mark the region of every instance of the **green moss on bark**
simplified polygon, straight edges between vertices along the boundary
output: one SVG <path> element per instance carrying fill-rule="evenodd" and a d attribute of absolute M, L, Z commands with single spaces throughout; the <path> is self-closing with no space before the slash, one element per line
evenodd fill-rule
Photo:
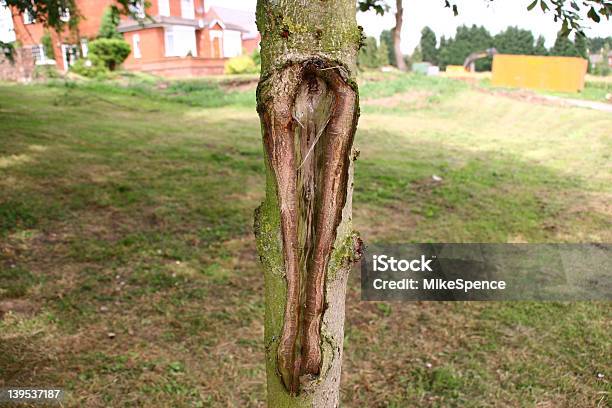
<path fill-rule="evenodd" d="M 354 72 L 357 53 L 361 42 L 362 32 L 356 21 L 356 12 L 354 0 L 322 0 L 304 2 L 300 0 L 259 0 L 257 8 L 257 23 L 262 36 L 261 54 L 262 58 L 262 76 L 266 78 L 274 69 L 279 69 L 288 64 L 311 59 L 315 56 L 328 61 L 337 61 L 348 68 L 350 72 Z"/>

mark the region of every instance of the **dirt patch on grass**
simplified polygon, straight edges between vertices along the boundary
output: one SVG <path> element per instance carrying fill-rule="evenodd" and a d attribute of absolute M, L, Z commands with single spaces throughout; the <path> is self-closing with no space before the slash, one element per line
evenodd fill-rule
<path fill-rule="evenodd" d="M 27 300 L 19 299 L 12 299 L 8 300 L 0 301 L 0 319 L 2 319 L 6 313 L 28 314 L 27 315 L 34 313 L 37 308 L 33 303 Z"/>
<path fill-rule="evenodd" d="M 544 226 L 545 229 L 555 233 L 559 240 L 570 242 L 610 242 L 612 239 L 612 218 L 612 194 L 601 192 L 586 192 L 582 193 L 565 193 L 564 203 L 568 206 L 554 218 L 549 220 Z"/>
<path fill-rule="evenodd" d="M 115 180 L 120 180 L 124 174 L 120 171 L 115 169 L 107 165 L 92 164 L 87 166 L 82 166 L 79 170 L 83 177 L 90 179 L 94 183 L 100 183 L 100 184 Z"/>
<path fill-rule="evenodd" d="M 561 100 L 554 100 L 540 96 L 534 92 L 527 90 L 513 90 L 493 89 L 483 88 L 479 86 L 474 86 L 474 89 L 480 92 L 495 96 L 503 97 L 528 103 L 552 106 L 568 106 Z"/>
<path fill-rule="evenodd" d="M 573 200 L 573 205 L 570 211 L 575 213 L 586 212 L 597 212 L 605 215 L 612 219 L 612 194 L 600 192 L 592 192 L 583 194 Z"/>
<path fill-rule="evenodd" d="M 19 155 L 13 155 L 4 157 L 0 157 L 0 168 L 6 168 L 17 165 L 27 163 L 32 161 L 32 158 L 30 156 L 23 154 Z"/>
<path fill-rule="evenodd" d="M 355 225 L 358 225 L 358 229 L 365 242 L 392 239 L 399 237 L 405 237 L 407 233 L 418 224 L 422 217 L 412 211 L 416 208 L 406 203 L 394 203 L 382 208 L 377 208 L 363 205 L 355 208 Z"/>
<path fill-rule="evenodd" d="M 408 105 L 414 108 L 425 107 L 428 103 L 428 99 L 435 94 L 430 91 L 418 90 L 420 91 L 413 91 L 405 93 L 402 93 L 387 97 L 372 99 L 367 99 L 362 103 L 366 106 L 374 106 L 392 108 L 402 105 Z"/>
<path fill-rule="evenodd" d="M 259 80 L 258 78 L 239 78 L 235 79 L 231 79 L 225 80 L 220 83 L 221 87 L 225 90 L 235 92 L 241 92 L 253 90 L 256 88 Z"/>

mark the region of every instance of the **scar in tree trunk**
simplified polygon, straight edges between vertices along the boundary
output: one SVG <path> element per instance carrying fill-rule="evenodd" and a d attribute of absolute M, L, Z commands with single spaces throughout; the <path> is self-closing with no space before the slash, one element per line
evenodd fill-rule
<path fill-rule="evenodd" d="M 288 66 L 272 78 L 283 92 L 264 96 L 265 109 L 260 110 L 264 125 L 264 143 L 268 159 L 276 179 L 280 213 L 284 265 L 287 283 L 287 297 L 283 327 L 277 353 L 279 371 L 285 386 L 294 396 L 300 391 L 300 378 L 314 379 L 320 374 L 322 358 L 321 347 L 321 323 L 325 308 L 325 277 L 338 227 L 342 219 L 342 210 L 346 201 L 350 154 L 356 126 L 357 112 L 357 95 L 354 89 L 346 83 L 341 74 L 341 68 L 320 60 L 312 60 L 305 63 Z"/>

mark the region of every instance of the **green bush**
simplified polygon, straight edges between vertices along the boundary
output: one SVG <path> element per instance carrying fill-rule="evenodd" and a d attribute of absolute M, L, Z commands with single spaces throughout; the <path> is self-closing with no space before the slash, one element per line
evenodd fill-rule
<path fill-rule="evenodd" d="M 225 73 L 231 75 L 242 74 L 258 73 L 258 68 L 255 62 L 252 57 L 245 55 L 242 56 L 231 58 L 226 64 L 225 69 Z"/>
<path fill-rule="evenodd" d="M 128 57 L 131 51 L 130 45 L 124 39 L 115 39 L 101 38 L 94 41 L 89 44 L 89 52 L 103 64 L 108 70 L 113 71 Z"/>
<path fill-rule="evenodd" d="M 108 7 L 103 14 L 99 31 L 98 38 L 119 39 L 123 39 L 123 35 L 119 32 L 118 32 L 117 28 L 120 22 L 120 17 L 117 9 L 110 7 Z"/>
<path fill-rule="evenodd" d="M 59 79 L 61 76 L 57 70 L 56 66 L 50 65 L 37 65 L 34 69 L 33 74 L 33 78 L 39 80 Z"/>
<path fill-rule="evenodd" d="M 607 76 L 611 74 L 611 69 L 608 65 L 608 56 L 610 52 L 610 46 L 606 43 L 601 50 L 601 61 L 594 66 L 591 72 L 595 75 L 603 76 Z"/>
<path fill-rule="evenodd" d="M 90 58 L 80 58 L 71 66 L 70 71 L 82 76 L 89 78 L 103 79 L 108 76 L 109 71 L 103 63 L 94 55 L 90 55 Z"/>
<path fill-rule="evenodd" d="M 609 76 L 612 71 L 610 67 L 604 62 L 605 63 L 600 63 L 595 66 L 592 71 L 593 76 L 594 75 L 603 76 Z"/>
<path fill-rule="evenodd" d="M 261 56 L 259 48 L 256 48 L 253 52 L 251 56 L 251 57 L 257 66 L 261 66 Z"/>
<path fill-rule="evenodd" d="M 45 30 L 45 32 L 42 38 L 41 37 L 41 42 L 43 46 L 43 50 L 46 57 L 50 59 L 55 59 L 53 44 L 51 36 L 49 32 Z"/>

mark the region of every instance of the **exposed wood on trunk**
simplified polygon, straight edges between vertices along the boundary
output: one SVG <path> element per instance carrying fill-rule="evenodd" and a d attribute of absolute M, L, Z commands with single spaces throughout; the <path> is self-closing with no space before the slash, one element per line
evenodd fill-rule
<path fill-rule="evenodd" d="M 298 394 L 300 377 L 314 379 L 319 375 L 322 361 L 321 346 L 321 323 L 324 307 L 324 290 L 325 276 L 346 201 L 350 154 L 356 123 L 356 92 L 324 61 L 314 60 L 285 68 L 276 79 L 283 87 L 284 92 L 269 99 L 269 103 L 262 112 L 264 127 L 264 143 L 277 184 L 283 246 L 283 255 L 287 285 L 287 296 L 283 329 L 278 348 L 279 370 L 285 385 L 292 394 Z"/>

